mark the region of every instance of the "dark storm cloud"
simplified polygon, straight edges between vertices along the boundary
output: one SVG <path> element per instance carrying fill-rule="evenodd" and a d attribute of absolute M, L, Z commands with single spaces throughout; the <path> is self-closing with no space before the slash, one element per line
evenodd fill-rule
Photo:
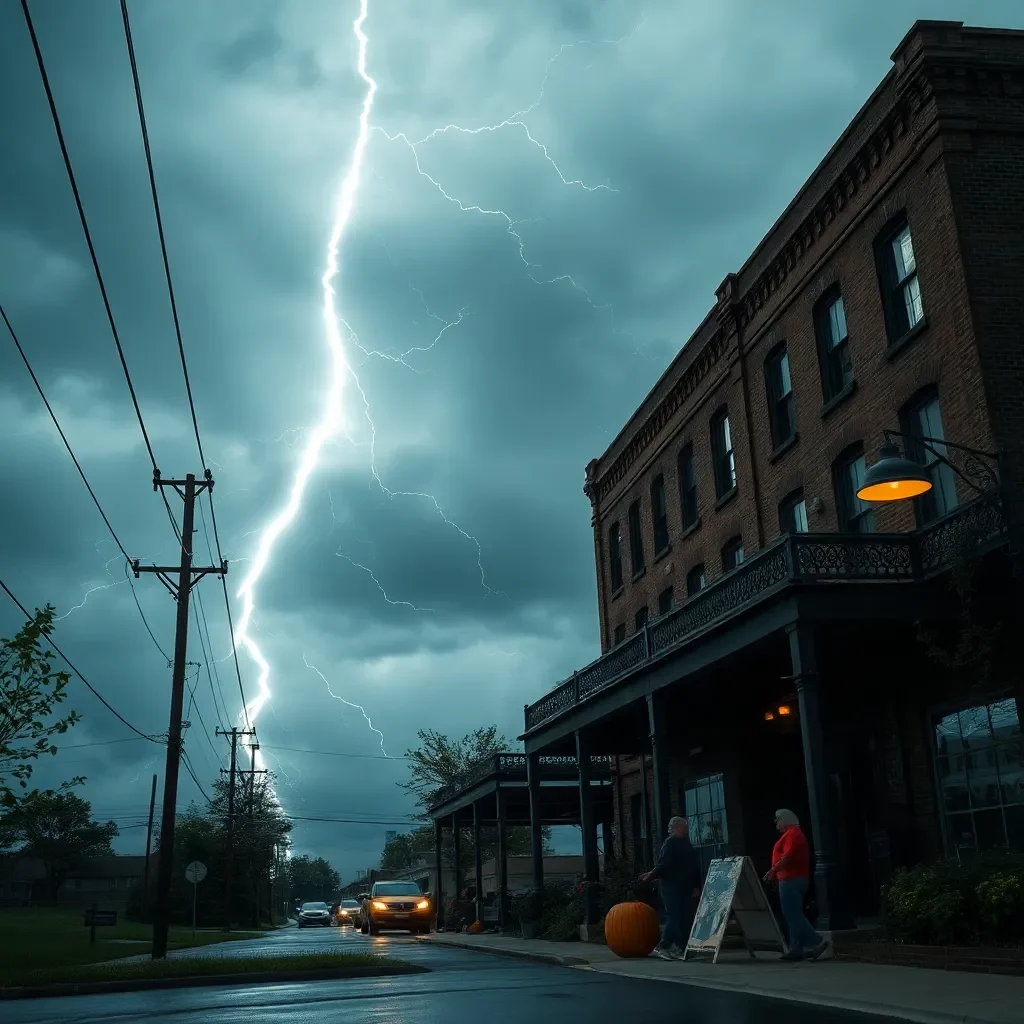
<path fill-rule="evenodd" d="M 627 3 L 370 0 L 370 68 L 380 84 L 373 122 L 416 141 L 449 121 L 480 128 L 531 106 L 547 73 L 543 102 L 526 119 L 567 178 L 616 190 L 567 187 L 519 126 L 472 135 L 449 132 L 419 147 L 422 168 L 465 204 L 508 213 L 523 241 L 523 256 L 503 217 L 462 211 L 417 172 L 410 148 L 374 132 L 337 282 L 339 309 L 359 341 L 347 349 L 369 409 L 352 380 L 345 391 L 347 437 L 330 444 L 257 589 L 253 633 L 272 666 L 271 700 L 259 718 L 260 739 L 287 809 L 298 815 L 356 817 L 368 810 L 402 818 L 414 808 L 398 788 L 405 763 L 285 751 L 284 747 L 378 756 L 381 731 L 388 754 L 403 753 L 424 726 L 458 734 L 492 720 L 511 737 L 521 731 L 523 705 L 591 659 L 597 650 L 592 532 L 582 477 L 711 306 L 716 286 L 742 263 L 888 68 L 888 55 L 918 13 L 917 4 L 894 1 L 864 19 L 859 3 Z M 234 593 L 249 570 L 259 527 L 281 508 L 310 428 L 321 414 L 329 373 L 319 289 L 337 187 L 350 157 L 363 91 L 350 30 L 357 3 L 198 1 L 131 6 L 172 266 L 204 442 L 217 480 L 218 520 Z M 0 6 L 0 85 L 7 147 L 0 162 L 0 295 L 100 498 L 131 554 L 173 562 L 175 552 L 102 309 L 18 5 Z M 163 472 L 199 471 L 164 286 L 116 2 L 33 7 L 133 379 Z M 115 548 L 64 452 L 12 347 L 0 338 L 0 469 L 6 484 L 0 575 L 28 605 L 58 605 L 57 642 L 115 706 L 144 732 L 166 730 L 169 670 L 142 624 Z M 71 703 L 86 715 L 61 754 L 38 768 L 41 785 L 82 772 L 96 810 L 125 822 L 120 850 L 139 850 L 152 772 L 162 773 L 162 749 L 131 735 L 76 681 Z M 197 673 L 186 748 L 202 785 L 210 787 L 227 753 L 214 728 L 234 724 L 240 705 L 220 587 L 210 579 L 197 586 L 212 640 L 211 670 Z M 347 876 L 377 860 L 386 825 L 299 823 L 296 849 L 329 856 Z M 143 576 L 135 592 L 161 646 L 170 650 L 174 604 L 155 578 Z M 986 3 L 967 20 L 1021 26 L 1016 3 Z M 427 492 L 480 547 L 482 586 L 476 544 L 445 523 L 428 498 L 384 492 Z M 928 17 L 963 17 L 962 4 L 933 3 Z M 204 658 L 205 630 L 192 629 L 189 660 Z M 196 558 L 208 559 L 208 522 L 199 521 Z M 246 693 L 256 694 L 255 667 L 242 657 Z M 178 805 L 202 797 L 184 774 Z M 20 616 L 0 607 L 0 630 L 13 632 Z"/>

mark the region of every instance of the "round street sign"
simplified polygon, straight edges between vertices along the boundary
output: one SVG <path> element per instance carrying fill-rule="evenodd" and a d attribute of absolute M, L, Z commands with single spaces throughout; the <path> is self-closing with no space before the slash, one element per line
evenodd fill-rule
<path fill-rule="evenodd" d="M 207 869 L 205 865 L 198 861 L 193 861 L 186 866 L 185 873 L 186 880 L 191 883 L 196 884 L 202 881 L 206 877 Z"/>

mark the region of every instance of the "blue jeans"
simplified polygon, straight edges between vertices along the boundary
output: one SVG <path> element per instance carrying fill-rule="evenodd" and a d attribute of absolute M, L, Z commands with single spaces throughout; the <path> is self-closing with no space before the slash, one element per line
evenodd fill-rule
<path fill-rule="evenodd" d="M 788 950 L 794 953 L 803 953 L 820 945 L 823 939 L 811 926 L 804 914 L 804 899 L 810 883 L 807 878 L 779 880 L 779 900 L 788 935 Z"/>

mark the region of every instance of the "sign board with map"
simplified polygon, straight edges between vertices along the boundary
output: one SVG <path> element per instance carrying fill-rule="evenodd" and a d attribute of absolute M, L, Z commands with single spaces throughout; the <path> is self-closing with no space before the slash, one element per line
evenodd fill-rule
<path fill-rule="evenodd" d="M 754 945 L 785 948 L 782 935 L 752 862 L 748 857 L 739 856 L 711 860 L 683 959 L 702 953 L 713 953 L 713 962 L 717 962 L 730 920 L 735 920 L 750 955 L 754 956 Z"/>

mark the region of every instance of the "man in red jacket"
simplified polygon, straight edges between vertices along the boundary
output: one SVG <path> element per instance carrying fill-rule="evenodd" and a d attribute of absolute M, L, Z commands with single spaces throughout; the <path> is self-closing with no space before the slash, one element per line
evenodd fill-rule
<path fill-rule="evenodd" d="M 788 961 L 808 959 L 817 960 L 829 949 L 830 943 L 814 930 L 804 914 L 804 900 L 810 884 L 810 852 L 808 843 L 795 813 L 787 809 L 781 809 L 776 812 L 775 825 L 781 836 L 773 848 L 772 866 L 763 878 L 765 882 L 777 881 L 779 886 L 779 900 L 788 935 L 788 948 L 781 958 Z"/>

